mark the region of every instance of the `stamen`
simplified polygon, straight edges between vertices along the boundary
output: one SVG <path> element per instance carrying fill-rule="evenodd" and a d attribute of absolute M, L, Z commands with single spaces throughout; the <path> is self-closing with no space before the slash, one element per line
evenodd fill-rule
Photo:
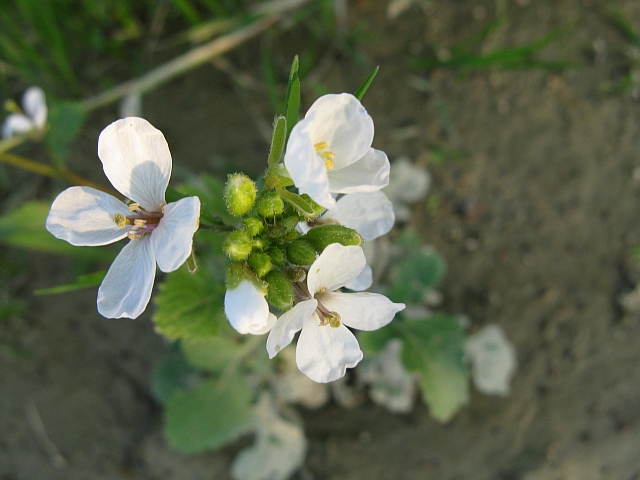
<path fill-rule="evenodd" d="M 117 224 L 119 228 L 123 228 L 126 226 L 127 222 L 127 218 L 123 215 L 120 213 L 115 213 L 113 221 Z"/>
<path fill-rule="evenodd" d="M 333 313 L 329 319 L 329 323 L 330 327 L 334 328 L 338 328 L 341 324 L 341 319 L 340 315 L 335 312 L 331 312 Z"/>
<path fill-rule="evenodd" d="M 140 204 L 135 202 L 128 205 L 128 210 L 133 212 L 135 211 L 139 211 L 140 209 Z"/>
<path fill-rule="evenodd" d="M 328 148 L 328 143 L 326 142 L 319 142 L 314 145 L 315 151 L 319 153 L 319 152 Z"/>
<path fill-rule="evenodd" d="M 139 219 L 134 219 L 134 226 L 140 228 L 145 226 L 147 222 L 146 220 L 137 218 Z"/>
<path fill-rule="evenodd" d="M 127 233 L 127 237 L 132 240 L 139 240 L 145 235 L 143 234 L 139 234 L 133 231 L 131 231 Z"/>
<path fill-rule="evenodd" d="M 335 153 L 327 150 L 329 146 L 327 142 L 319 142 L 314 145 L 315 152 L 316 151 L 324 161 L 326 169 L 330 170 L 334 168 L 334 163 Z"/>

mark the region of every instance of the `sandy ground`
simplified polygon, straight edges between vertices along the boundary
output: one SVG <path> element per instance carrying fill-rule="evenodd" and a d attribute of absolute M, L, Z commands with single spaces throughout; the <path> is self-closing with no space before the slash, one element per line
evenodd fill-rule
<path fill-rule="evenodd" d="M 431 145 L 464 152 L 466 159 L 428 165 L 435 179 L 431 197 L 439 200 L 436 208 L 417 205 L 412 225 L 445 256 L 450 270 L 442 290 L 446 312 L 468 315 L 473 329 L 492 322 L 501 325 L 517 348 L 519 366 L 509 398 L 496 398 L 474 393 L 470 403 L 446 426 L 431 420 L 423 404 L 410 415 L 396 416 L 370 404 L 350 411 L 334 406 L 303 413 L 310 442 L 309 458 L 296 479 L 581 480 L 631 480 L 640 478 L 640 315 L 620 308 L 619 296 L 631 290 L 640 276 L 640 269 L 629 250 L 640 243 L 640 105 L 628 96 L 603 93 L 600 84 L 621 79 L 628 65 L 628 44 L 593 1 L 517 1 L 507 6 L 507 20 L 484 49 L 526 44 L 560 27 L 568 32 L 544 51 L 542 57 L 580 64 L 563 72 L 483 70 L 465 73 L 442 69 L 427 76 L 411 68 L 410 59 L 460 42 L 496 17 L 494 2 L 438 2 L 424 13 L 414 6 L 394 22 L 385 19 L 385 2 L 360 0 L 349 5 L 354 27 L 366 26 L 368 36 L 362 52 L 382 70 L 364 101 L 377 126 L 375 147 L 386 150 L 392 160 L 403 154 L 428 163 Z M 225 479 L 237 446 L 187 459 L 167 446 L 160 433 L 162 415 L 150 392 L 150 371 L 168 347 L 154 332 L 148 314 L 136 321 L 109 321 L 94 312 L 95 292 L 32 299 L 25 316 L 4 326 L 1 340 L 24 355 L 0 353 L 0 480 L 67 479 Z M 157 90 L 146 99 L 145 116 L 166 134 L 176 163 L 183 161 L 192 169 L 221 173 L 227 168 L 219 158 L 233 159 L 252 172 L 260 171 L 266 147 L 248 109 L 229 110 L 238 101 L 226 75 L 210 66 Z M 58 259 L 31 255 L 29 289 L 52 285 L 69 278 Z M 333 91 L 354 91 L 364 74 L 344 57 L 332 65 L 324 82 Z M 98 125 L 74 147 L 76 167 L 99 179 L 100 172 L 82 162 L 94 162 Z M 640 3 L 630 0 L 614 2 L 640 32 Z M 429 92 L 416 88 L 416 77 L 429 80 Z M 266 103 L 255 108 L 268 119 Z"/>

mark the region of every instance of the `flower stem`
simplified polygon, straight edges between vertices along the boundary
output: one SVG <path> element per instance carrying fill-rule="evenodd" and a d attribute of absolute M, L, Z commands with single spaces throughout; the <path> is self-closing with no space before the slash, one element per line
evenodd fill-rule
<path fill-rule="evenodd" d="M 112 189 L 105 187 L 85 178 L 73 173 L 65 167 L 60 169 L 13 154 L 0 151 L 0 161 L 13 166 L 17 167 L 45 176 L 56 178 L 63 178 L 73 185 L 88 186 L 112 195 L 120 199 L 125 199 L 120 193 Z"/>

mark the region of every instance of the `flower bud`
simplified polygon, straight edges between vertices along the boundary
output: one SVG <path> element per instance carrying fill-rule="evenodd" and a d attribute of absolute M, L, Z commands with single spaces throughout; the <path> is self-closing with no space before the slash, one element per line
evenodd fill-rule
<path fill-rule="evenodd" d="M 239 261 L 245 260 L 249 255 L 253 247 L 253 241 L 245 231 L 241 230 L 235 230 L 227 236 L 223 244 L 223 249 L 225 252 L 232 260 Z"/>
<path fill-rule="evenodd" d="M 311 265 L 316 259 L 316 252 L 311 244 L 303 240 L 299 239 L 294 241 L 286 246 L 286 255 L 289 262 L 295 265 Z"/>
<path fill-rule="evenodd" d="M 327 224 L 311 228 L 307 233 L 300 238 L 306 241 L 313 246 L 319 254 L 330 244 L 337 243 L 347 246 L 354 245 L 362 245 L 363 239 L 357 231 L 340 225 Z"/>
<path fill-rule="evenodd" d="M 264 225 L 263 221 L 256 217 L 249 217 L 244 219 L 243 224 L 245 230 L 252 238 L 258 235 L 264 230 Z"/>
<path fill-rule="evenodd" d="M 272 261 L 268 254 L 261 252 L 257 252 L 255 251 L 250 254 L 248 258 L 247 263 L 260 278 L 264 277 L 273 267 Z"/>
<path fill-rule="evenodd" d="M 294 293 L 292 285 L 284 273 L 278 270 L 271 270 L 264 278 L 268 285 L 267 299 L 269 303 L 279 309 L 284 311 L 288 310 L 292 307 L 294 299 Z"/>
<path fill-rule="evenodd" d="M 283 249 L 279 248 L 275 247 L 277 248 L 271 248 L 268 252 L 272 260 L 273 264 L 280 266 L 284 266 L 286 255 L 285 257 L 285 252 Z"/>
<path fill-rule="evenodd" d="M 243 216 L 249 212 L 255 203 L 257 191 L 255 183 L 247 176 L 241 173 L 238 173 L 229 175 L 224 189 L 224 199 L 229 213 L 237 217 Z"/>
<path fill-rule="evenodd" d="M 244 263 L 238 262 L 233 262 L 227 267 L 226 278 L 225 282 L 227 290 L 234 290 L 241 282 L 245 280 L 250 280 L 256 282 L 260 282 L 251 271 Z"/>
<path fill-rule="evenodd" d="M 278 193 L 274 190 L 264 190 L 257 202 L 256 209 L 257 211 L 262 217 L 269 218 L 282 213 L 284 209 L 284 204 Z"/>

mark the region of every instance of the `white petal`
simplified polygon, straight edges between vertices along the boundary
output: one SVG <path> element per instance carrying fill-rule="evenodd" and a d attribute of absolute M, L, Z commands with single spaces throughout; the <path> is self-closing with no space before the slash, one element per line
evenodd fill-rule
<path fill-rule="evenodd" d="M 370 147 L 374 136 L 374 128 L 373 121 L 361 103 L 353 95 L 344 93 L 325 95 L 316 100 L 306 114 L 305 119 L 313 119 L 309 129 L 313 146 L 321 142 L 327 142 L 329 151 L 335 153 L 334 164 L 336 169 L 343 168 L 362 158 Z"/>
<path fill-rule="evenodd" d="M 269 358 L 273 358 L 278 352 L 291 343 L 296 333 L 302 328 L 304 324 L 313 314 L 317 306 L 317 301 L 314 299 L 300 302 L 280 317 L 275 325 L 272 329 L 267 340 L 266 346 Z"/>
<path fill-rule="evenodd" d="M 389 182 L 390 164 L 386 154 L 382 151 L 374 149 L 370 149 L 367 153 L 356 162 L 344 168 L 332 170 L 328 172 L 330 192 L 337 193 L 373 192 L 387 186 Z"/>
<path fill-rule="evenodd" d="M 17 134 L 25 133 L 33 129 L 34 125 L 31 119 L 24 115 L 20 114 L 10 114 L 5 120 L 2 127 L 2 135 L 4 139 L 9 138 Z"/>
<path fill-rule="evenodd" d="M 44 91 L 39 87 L 34 86 L 27 89 L 24 93 L 22 102 L 24 111 L 32 120 L 35 125 L 39 128 L 45 127 L 48 111 Z"/>
<path fill-rule="evenodd" d="M 336 312 L 340 315 L 342 323 L 350 327 L 361 330 L 370 331 L 378 329 L 390 323 L 396 313 L 404 309 L 405 305 L 401 303 L 393 303 L 384 295 L 366 292 L 358 293 L 326 292 L 316 296 L 321 304 L 332 312 Z"/>
<path fill-rule="evenodd" d="M 316 315 L 306 322 L 299 337 L 296 352 L 296 361 L 299 369 L 313 380 L 319 383 L 325 383 L 333 381 L 344 376 L 347 368 L 355 367 L 363 357 L 362 352 L 354 335 L 344 325 L 334 328 L 328 325 L 320 326 Z"/>
<path fill-rule="evenodd" d="M 132 240 L 127 244 L 116 258 L 107 273 L 98 291 L 97 305 L 99 313 L 108 318 L 137 318 L 145 309 L 150 299 L 155 277 L 155 261 L 150 240 L 148 236 L 138 240 Z"/>
<path fill-rule="evenodd" d="M 172 165 L 171 156 L 167 143 L 162 133 L 142 118 L 131 117 L 116 121 L 109 125 L 101 132 L 98 142 L 98 154 L 102 162 L 105 173 L 115 188 L 125 196 L 137 202 L 148 211 L 159 212 L 165 203 L 165 192 L 170 178 Z"/>
<path fill-rule="evenodd" d="M 357 277 L 364 268 L 366 264 L 366 260 L 363 250 L 358 246 L 346 246 L 336 243 L 328 246 L 310 267 L 307 278 L 307 285 L 310 293 L 313 294 L 323 289 L 329 291 L 333 291 L 345 285 L 349 282 Z"/>
<path fill-rule="evenodd" d="M 285 165 L 295 185 L 301 194 L 306 193 L 317 203 L 327 208 L 332 206 L 336 203 L 329 191 L 329 185 L 326 168 L 321 158 L 316 153 L 309 132 L 310 120 L 306 119 L 297 123 L 291 132 L 284 158 Z"/>
<path fill-rule="evenodd" d="M 472 377 L 475 385 L 482 393 L 506 396 L 510 391 L 510 382 L 516 368 L 516 356 L 514 347 L 509 341 L 499 325 L 488 325 L 475 334 L 469 337 L 465 344 L 465 352 L 472 365 Z"/>
<path fill-rule="evenodd" d="M 360 193 L 356 193 L 345 195 L 337 201 L 336 206 L 330 209 L 323 215 L 322 219 L 332 219 L 343 225 L 356 230 L 365 240 L 369 241 L 385 234 L 390 231 L 394 224 L 395 220 L 393 205 L 381 191 L 376 192 Z"/>
<path fill-rule="evenodd" d="M 199 228 L 200 202 L 199 198 L 194 196 L 181 199 L 164 207 L 164 215 L 156 229 L 151 234 L 156 260 L 160 269 L 165 272 L 170 272 L 175 270 L 184 263 L 191 253 L 194 233 Z"/>
<path fill-rule="evenodd" d="M 71 187 L 60 193 L 53 203 L 46 221 L 46 229 L 56 237 L 77 246 L 98 246 L 112 243 L 126 237 L 131 227 L 120 228 L 114 221 L 114 216 L 117 212 L 125 216 L 131 214 L 123 202 L 108 194 L 90 187 L 77 187 Z"/>
<path fill-rule="evenodd" d="M 251 281 L 247 280 L 243 280 L 235 289 L 226 291 L 224 304 L 226 315 L 233 328 L 242 334 L 251 334 L 258 335 L 266 333 L 265 329 L 273 322 L 265 296 L 266 292 L 258 287 Z"/>
<path fill-rule="evenodd" d="M 366 290 L 370 288 L 373 282 L 373 275 L 372 268 L 367 264 L 360 274 L 356 278 L 344 285 L 344 287 L 354 291 L 362 291 Z"/>
<path fill-rule="evenodd" d="M 393 162 L 391 169 L 389 184 L 384 191 L 392 201 L 400 201 L 410 203 L 415 203 L 422 199 L 428 192 L 431 182 L 431 178 L 429 173 L 425 167 L 414 165 L 407 157 L 401 157 Z"/>

